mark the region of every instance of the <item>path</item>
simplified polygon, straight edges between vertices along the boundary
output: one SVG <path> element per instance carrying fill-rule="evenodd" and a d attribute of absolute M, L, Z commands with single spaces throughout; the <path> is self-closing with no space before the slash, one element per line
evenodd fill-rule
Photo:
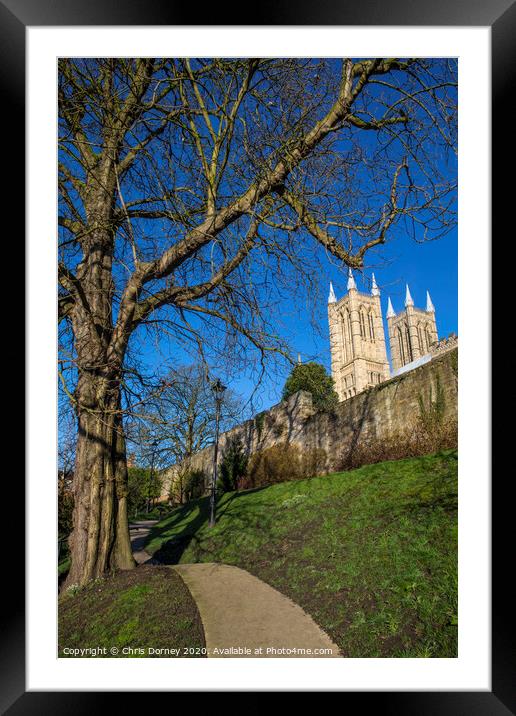
<path fill-rule="evenodd" d="M 304 658 L 340 656 L 338 648 L 323 631 L 303 609 L 281 593 L 244 570 L 233 566 L 213 563 L 178 564 L 172 567 L 180 574 L 197 603 L 203 624 L 209 657 L 269 657 L 299 657 Z M 213 653 L 214 648 L 221 650 L 239 647 L 251 649 L 251 653 Z M 281 651 L 286 649 L 304 649 L 303 653 Z M 321 649 L 329 649 L 329 653 L 313 653 Z M 266 649 L 281 650 L 272 653 Z M 254 651 L 261 648 L 261 654 Z"/>
<path fill-rule="evenodd" d="M 150 564 L 157 563 L 148 552 L 143 549 L 145 540 L 151 529 L 157 522 L 157 520 L 142 520 L 140 521 L 134 522 L 129 525 L 131 543 L 134 558 L 138 564 L 142 564 L 146 563 Z"/>

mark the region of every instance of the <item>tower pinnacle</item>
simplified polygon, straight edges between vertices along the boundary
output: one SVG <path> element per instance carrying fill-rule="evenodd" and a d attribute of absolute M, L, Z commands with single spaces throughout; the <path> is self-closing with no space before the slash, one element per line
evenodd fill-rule
<path fill-rule="evenodd" d="M 426 311 L 429 312 L 435 312 L 435 309 L 430 296 L 429 292 L 427 290 L 426 295 L 427 299 L 426 304 Z"/>
<path fill-rule="evenodd" d="M 356 285 L 355 280 L 351 269 L 349 266 L 348 271 L 348 277 L 347 288 L 348 290 L 357 288 Z"/>
<path fill-rule="evenodd" d="M 388 306 L 386 316 L 387 318 L 391 318 L 395 316 L 396 314 L 393 308 L 390 297 L 388 299 Z"/>
<path fill-rule="evenodd" d="M 414 306 L 414 303 L 412 298 L 410 292 L 408 284 L 406 284 L 406 292 L 405 303 L 405 307 L 410 306 Z"/>
<path fill-rule="evenodd" d="M 375 296 L 379 296 L 380 295 L 380 291 L 377 285 L 374 273 L 372 273 L 372 284 L 371 295 Z"/>
<path fill-rule="evenodd" d="M 336 297 L 333 286 L 331 280 L 330 283 L 330 287 L 328 299 L 328 303 L 335 303 L 336 301 Z"/>

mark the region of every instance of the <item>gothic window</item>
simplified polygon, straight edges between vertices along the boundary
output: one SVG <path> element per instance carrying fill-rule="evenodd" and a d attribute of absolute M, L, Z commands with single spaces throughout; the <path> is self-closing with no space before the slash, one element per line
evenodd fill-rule
<path fill-rule="evenodd" d="M 366 339 L 366 335 L 365 318 L 363 309 L 360 309 L 359 313 L 360 323 L 360 330 L 361 338 L 365 340 Z"/>
<path fill-rule="evenodd" d="M 407 355 L 408 361 L 406 362 L 412 362 L 413 360 L 413 355 L 411 341 L 410 334 L 408 326 L 405 326 L 405 334 L 407 350 Z"/>
<path fill-rule="evenodd" d="M 342 320 L 340 325 L 341 333 L 341 338 L 343 358 L 344 362 L 348 362 L 348 343 L 346 333 L 344 320 Z"/>
<path fill-rule="evenodd" d="M 352 358 L 354 354 L 354 350 L 352 334 L 351 321 L 350 312 L 346 308 L 345 315 L 345 323 L 347 327 L 348 338 L 349 354 L 349 358 Z"/>
<path fill-rule="evenodd" d="M 342 321 L 341 325 L 342 331 L 342 337 L 344 349 L 344 358 L 345 362 L 349 361 L 351 356 L 351 352 L 350 348 L 351 344 L 351 338 L 349 334 L 348 325 L 348 318 L 349 314 L 346 308 L 342 315 Z"/>
<path fill-rule="evenodd" d="M 370 340 L 374 342 L 375 340 L 374 323 L 374 319 L 373 314 L 369 311 L 368 318 L 369 328 L 369 332 Z"/>
<path fill-rule="evenodd" d="M 400 327 L 398 327 L 397 330 L 399 353 L 401 365 L 404 365 L 406 361 L 405 354 L 403 335 Z"/>
<path fill-rule="evenodd" d="M 418 325 L 417 329 L 420 347 L 420 353 L 423 355 L 426 351 L 425 342 L 425 338 L 424 334 L 423 329 L 420 323 L 418 323 Z"/>
<path fill-rule="evenodd" d="M 427 325 L 425 330 L 426 334 L 426 338 L 428 347 L 429 350 L 432 344 L 433 340 L 432 339 L 432 334 L 428 325 Z"/>

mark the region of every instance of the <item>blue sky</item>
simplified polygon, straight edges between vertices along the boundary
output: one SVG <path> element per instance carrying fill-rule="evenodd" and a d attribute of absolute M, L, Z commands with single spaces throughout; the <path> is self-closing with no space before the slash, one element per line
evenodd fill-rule
<path fill-rule="evenodd" d="M 439 338 L 447 336 L 452 332 L 458 332 L 457 283 L 458 259 L 457 226 L 442 236 L 428 214 L 422 212 L 419 217 L 423 222 L 405 225 L 403 221 L 398 222 L 389 230 L 386 243 L 366 252 L 363 271 L 355 271 L 355 277 L 359 291 L 370 292 L 372 271 L 380 288 L 384 326 L 389 295 L 396 313 L 404 308 L 405 287 L 408 282 L 415 306 L 424 308 L 426 304 L 426 290 L 430 292 L 436 311 L 436 319 Z M 332 280 L 338 299 L 346 292 L 347 267 L 339 267 L 337 260 L 326 256 L 323 247 L 305 232 L 300 255 L 306 259 L 307 270 L 316 286 L 319 295 L 308 295 L 300 285 L 294 286 L 291 294 L 283 297 L 276 306 L 271 321 L 280 336 L 288 340 L 292 357 L 300 354 L 303 361 L 313 360 L 323 364 L 330 373 L 330 359 L 327 305 L 329 282 Z M 286 362 L 281 365 L 271 366 L 257 385 L 257 372 L 250 368 L 237 373 L 226 371 L 222 363 L 219 367 L 214 359 L 212 368 L 234 392 L 242 397 L 244 403 L 251 400 L 251 405 L 246 405 L 246 416 L 268 408 L 280 401 L 283 386 L 292 366 Z M 163 337 L 158 352 L 151 346 L 143 346 L 143 356 L 147 364 L 159 370 L 170 357 L 176 368 L 179 361 L 186 363 L 196 362 L 195 355 L 184 353 L 177 343 Z M 456 181 L 456 157 L 441 147 L 436 147 L 433 160 L 438 171 L 451 182 Z M 365 133 L 361 138 L 361 151 L 371 160 L 378 149 L 379 135 Z M 365 189 L 372 185 L 371 163 L 366 170 L 365 165 L 358 170 L 355 180 L 363 179 Z M 424 184 L 421 172 L 414 160 L 409 160 L 411 178 Z M 349 148 L 343 139 L 334 146 L 345 156 Z M 340 190 L 343 198 L 350 187 L 343 184 L 335 189 L 337 197 Z M 452 197 L 449 207 L 451 214 L 458 208 Z M 283 266 L 286 278 L 292 269 Z M 424 227 L 424 219 L 429 219 L 428 224 Z"/>
<path fill-rule="evenodd" d="M 436 318 L 439 337 L 446 337 L 452 332 L 458 332 L 457 257 L 457 233 L 456 228 L 438 240 L 418 243 L 406 236 L 399 226 L 385 246 L 381 247 L 376 254 L 369 254 L 364 272 L 354 272 L 358 290 L 369 292 L 371 275 L 373 271 L 381 291 L 382 311 L 386 330 L 385 314 L 389 295 L 396 313 L 404 308 L 405 286 L 408 282 L 415 306 L 424 308 L 426 304 L 426 290 L 430 292 L 436 311 Z M 313 306 L 298 290 L 293 299 L 287 298 L 280 303 L 276 323 L 282 335 L 288 335 L 294 355 L 300 353 L 303 361 L 314 360 L 323 364 L 330 372 L 330 357 L 327 312 L 327 298 L 331 279 L 338 299 L 346 292 L 347 269 L 340 269 L 323 256 L 320 273 L 316 278 L 320 293 Z M 256 389 L 256 374 L 223 375 L 226 384 L 246 402 L 253 393 L 253 404 L 247 408 L 252 412 L 265 409 L 280 401 L 282 388 L 291 368 L 286 362 L 282 367 L 270 370 Z M 163 339 L 158 350 L 156 345 L 148 345 L 142 349 L 145 361 L 159 369 L 169 350 L 174 352 L 177 358 L 177 347 L 170 346 Z M 192 356 L 185 353 L 181 358 L 185 363 L 192 362 Z M 314 251 L 321 251 L 315 242 L 311 245 Z"/>
<path fill-rule="evenodd" d="M 361 212 L 370 220 L 371 212 L 379 214 L 390 191 L 395 167 L 408 158 L 407 168 L 399 180 L 414 187 L 427 187 L 427 170 L 438 192 L 442 181 L 454 183 L 456 179 L 456 158 L 434 129 L 425 112 L 417 105 L 412 108 L 417 131 L 392 139 L 391 132 L 355 132 L 349 128 L 336 138 L 331 150 L 341 158 L 337 171 L 313 175 L 317 181 L 330 182 L 325 186 L 318 183 L 312 199 L 316 209 L 320 200 L 323 216 L 328 209 L 324 195 L 335 215 L 351 216 L 350 223 L 364 222 Z M 457 331 L 457 228 L 437 239 L 416 242 L 426 229 L 427 238 L 438 235 L 441 215 L 428 210 L 427 194 L 410 194 L 409 204 L 423 207 L 409 225 L 397 220 L 388 232 L 387 242 L 366 254 L 364 271 L 354 273 L 359 291 L 369 291 L 372 270 L 380 288 L 384 320 L 389 295 L 396 311 L 402 310 L 407 282 L 416 306 L 424 308 L 428 289 L 435 307 L 439 337 Z M 272 330 L 288 342 L 293 358 L 299 353 L 303 361 L 314 360 L 330 368 L 327 303 L 330 279 L 339 299 L 346 290 L 347 269 L 325 256 L 323 248 L 305 232 L 298 243 L 296 234 L 290 248 L 299 264 L 286 265 L 275 255 L 263 263 L 256 259 L 240 284 L 235 287 L 246 291 L 252 280 L 260 306 L 274 305 L 269 317 Z M 249 351 L 249 368 L 245 365 L 247 357 L 229 367 L 216 352 L 225 341 L 221 332 L 207 353 L 213 371 L 245 402 L 254 399 L 246 414 L 267 408 L 280 401 L 282 388 L 291 368 L 288 362 L 270 364 L 259 382 L 256 368 L 252 364 L 252 347 Z M 182 337 L 183 325 L 173 325 L 178 316 L 172 309 L 164 316 L 170 319 L 170 328 L 164 323 L 153 333 L 139 328 L 131 341 L 134 354 L 146 373 L 156 375 L 200 360 L 195 348 L 188 351 Z M 184 226 L 176 228 L 136 219 L 132 224 L 145 240 L 141 245 L 149 254 L 141 254 L 149 260 L 183 234 Z M 357 106 L 356 112 L 367 118 L 370 113 L 381 118 L 387 105 L 399 98 L 397 90 L 387 89 L 381 83 L 372 87 L 364 104 Z M 126 280 L 126 263 L 130 263 L 131 242 L 120 243 L 117 257 L 120 263 L 113 276 L 121 292 Z M 230 195 L 248 184 L 240 176 L 240 163 L 235 160 L 237 169 L 220 188 Z M 197 263 L 175 277 L 178 283 L 196 283 L 206 279 Z M 248 120 L 257 114 L 260 124 L 266 124 L 278 109 L 257 109 L 251 101 Z M 223 259 L 218 242 L 205 249 L 204 267 Z M 176 183 L 187 186 L 194 180 L 180 160 L 176 166 Z M 170 148 L 181 158 L 185 149 L 181 133 L 170 132 Z M 319 74 L 312 76 L 311 64 L 307 70 L 308 84 L 302 91 L 316 97 Z M 295 274 L 300 264 L 313 289 L 309 296 Z M 127 201 L 138 198 L 139 185 L 130 183 L 124 190 Z M 449 63 L 438 59 L 430 62 L 430 71 L 439 75 Z M 442 198 L 443 205 L 453 213 L 457 206 L 452 196 Z M 335 72 L 335 82 L 340 75 L 340 62 L 331 59 L 328 64 Z M 158 153 L 155 160 L 160 169 L 166 167 L 165 157 Z M 443 99 L 445 91 L 438 88 L 432 95 L 437 102 Z M 188 313 L 188 319 L 195 327 L 199 314 Z M 270 284 L 278 286 L 277 295 L 270 299 Z M 71 270 L 79 257 L 73 253 L 69 258 Z M 238 226 L 234 231 L 241 232 L 246 227 Z M 322 104 L 316 112 L 325 111 Z M 344 233 L 338 240 L 347 240 Z"/>
<path fill-rule="evenodd" d="M 390 296 L 395 312 L 403 309 L 406 282 L 408 283 L 416 306 L 424 308 L 426 304 L 426 290 L 430 292 L 436 311 L 436 319 L 439 338 L 457 332 L 457 234 L 456 227 L 440 238 L 423 241 L 424 226 L 416 222 L 406 226 L 400 220 L 390 230 L 385 244 L 366 254 L 364 271 L 354 273 L 359 291 L 369 291 L 372 270 L 380 287 L 384 324 L 388 297 Z M 308 272 L 312 271 L 311 280 L 316 284 L 318 293 L 308 296 L 300 286 L 293 287 L 292 294 L 284 296 L 275 307 L 271 322 L 280 336 L 287 338 L 294 358 L 299 352 L 303 361 L 313 360 L 322 363 L 330 372 L 330 357 L 327 312 L 327 299 L 330 279 L 333 283 L 338 298 L 346 291 L 347 270 L 325 256 L 323 248 L 306 234 L 301 255 L 307 259 Z M 219 374 L 229 387 L 246 401 L 252 396 L 253 404 L 247 409 L 252 412 L 265 409 L 280 401 L 282 388 L 291 368 L 287 362 L 270 368 L 257 387 L 257 373 L 251 368 L 237 372 L 226 371 L 214 361 L 213 368 L 215 374 Z M 365 132 L 360 136 L 361 156 L 368 160 L 361 162 L 351 185 L 335 184 L 335 195 L 338 200 L 348 201 L 348 193 L 363 181 L 362 192 L 366 195 L 379 179 L 375 172 L 378 147 L 390 141 L 389 135 Z M 456 157 L 444 147 L 436 144 L 431 160 L 444 178 L 453 182 L 456 178 Z M 160 349 L 156 355 L 151 347 L 143 347 L 144 357 L 158 368 L 161 362 L 168 359 L 167 351 L 177 359 L 192 363 L 192 357 L 177 351 L 179 347 L 166 339 L 160 342 Z M 411 179 L 416 183 L 425 184 L 421 167 L 409 157 Z M 431 214 L 422 212 L 418 218 L 428 220 L 427 237 L 437 236 L 436 223 L 430 219 Z M 350 151 L 349 138 L 338 139 L 334 148 L 347 157 Z M 390 162 L 398 162 L 405 150 L 395 144 L 390 149 Z M 382 96 L 379 90 L 374 90 L 371 96 L 374 109 L 380 112 L 375 103 Z M 456 202 L 450 199 L 450 212 L 456 211 Z M 317 261 L 310 260 L 317 254 Z"/>
<path fill-rule="evenodd" d="M 371 274 L 373 270 L 380 289 L 385 332 L 387 337 L 385 316 L 389 295 L 396 313 L 404 308 L 405 286 L 408 282 L 415 306 L 424 308 L 426 304 L 426 291 L 429 291 L 436 310 L 436 319 L 439 338 L 447 336 L 452 332 L 458 332 L 457 255 L 457 232 L 454 230 L 439 240 L 420 244 L 402 235 L 394 239 L 369 265 L 364 271 L 354 273 L 359 291 L 369 292 Z M 289 327 L 293 332 L 293 347 L 300 352 L 303 360 L 315 360 L 325 365 L 330 371 L 330 358 L 326 300 L 331 279 L 338 299 L 346 293 L 347 271 L 328 264 L 326 274 L 321 272 L 321 299 L 316 307 L 316 315 L 320 321 L 321 335 L 312 327 L 307 311 L 298 310 L 291 316 L 292 310 L 286 301 L 284 307 Z M 260 393 L 265 408 L 279 400 L 281 389 L 281 376 L 267 380 Z M 234 381 L 233 388 L 245 395 L 252 389 L 252 382 L 243 378 Z M 286 365 L 284 376 L 285 380 L 289 369 Z"/>

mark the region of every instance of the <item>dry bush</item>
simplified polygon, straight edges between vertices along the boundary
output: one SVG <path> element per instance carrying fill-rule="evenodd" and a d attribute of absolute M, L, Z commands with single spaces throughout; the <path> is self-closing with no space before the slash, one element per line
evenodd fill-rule
<path fill-rule="evenodd" d="M 307 478 L 324 474 L 327 472 L 327 455 L 326 450 L 319 448 L 312 448 L 301 452 L 300 465 L 303 477 Z"/>
<path fill-rule="evenodd" d="M 327 459 L 325 450 L 316 448 L 308 450 L 302 450 L 295 444 L 281 443 L 255 453 L 250 457 L 246 474 L 240 483 L 241 490 L 269 485 L 281 482 L 309 478 L 325 471 Z"/>
<path fill-rule="evenodd" d="M 347 470 L 357 468 L 363 465 L 424 455 L 436 452 L 443 449 L 456 448 L 458 443 L 458 428 L 456 420 L 450 420 L 430 423 L 419 418 L 412 430 L 397 434 L 387 438 L 374 438 L 367 440 L 362 440 L 354 447 L 344 450 L 337 460 L 335 466 L 336 470 Z"/>
<path fill-rule="evenodd" d="M 356 443 L 345 449 L 335 462 L 335 468 L 339 470 L 346 470 L 359 467 L 363 465 L 424 455 L 450 448 L 456 448 L 458 444 L 458 426 L 456 418 L 445 418 L 446 404 L 445 393 L 438 374 L 436 374 L 435 388 L 419 394 L 419 414 L 412 427 L 388 438 L 357 439 Z"/>

